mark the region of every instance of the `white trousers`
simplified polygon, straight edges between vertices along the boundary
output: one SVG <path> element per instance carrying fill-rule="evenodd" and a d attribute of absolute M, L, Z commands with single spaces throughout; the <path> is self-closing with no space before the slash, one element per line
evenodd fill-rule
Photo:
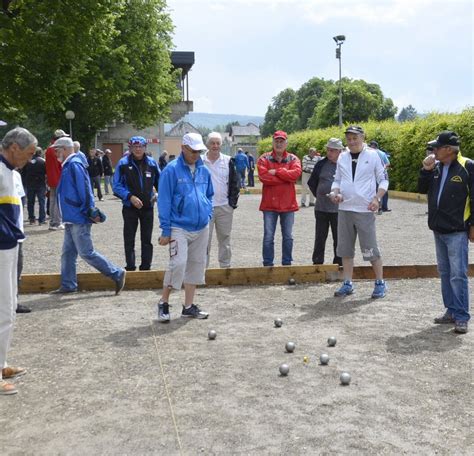
<path fill-rule="evenodd" d="M 171 287 L 178 290 L 181 289 L 183 282 L 186 284 L 197 285 L 205 283 L 205 274 L 207 255 L 207 248 L 209 233 L 209 224 L 203 229 L 196 232 L 191 232 L 177 228 L 172 228 L 169 250 L 170 257 L 169 266 L 165 274 L 163 282 L 163 287 Z"/>
<path fill-rule="evenodd" d="M 308 182 L 311 176 L 311 173 L 302 172 L 302 177 L 301 198 L 301 205 L 304 205 L 306 202 L 306 195 L 309 194 L 309 204 L 314 203 L 315 198 L 308 186 Z"/>
<path fill-rule="evenodd" d="M 18 251 L 18 246 L 14 248 L 6 250 L 0 250 L 0 368 L 7 367 L 7 355 L 10 345 L 12 337 L 14 324 L 16 316 L 17 298 L 17 273 Z M 2 377 L 0 370 L 0 380 Z"/>
<path fill-rule="evenodd" d="M 207 251 L 208 255 L 207 260 L 207 267 L 209 267 L 212 239 L 214 228 L 215 228 L 218 245 L 218 260 L 221 268 L 229 268 L 231 265 L 231 235 L 234 209 L 228 205 L 221 206 L 217 206 L 213 208 L 213 217 L 209 224 L 209 239 Z"/>

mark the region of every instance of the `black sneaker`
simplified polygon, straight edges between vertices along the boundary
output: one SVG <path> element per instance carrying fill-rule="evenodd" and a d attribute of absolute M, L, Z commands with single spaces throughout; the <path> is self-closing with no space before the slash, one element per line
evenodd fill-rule
<path fill-rule="evenodd" d="M 209 315 L 208 313 L 200 310 L 196 305 L 192 304 L 189 308 L 183 307 L 181 317 L 190 318 L 203 319 L 207 319 Z"/>
<path fill-rule="evenodd" d="M 158 321 L 164 323 L 169 323 L 170 321 L 169 304 L 166 302 L 162 302 L 158 303 Z"/>
<path fill-rule="evenodd" d="M 455 321 L 453 317 L 447 312 L 445 314 L 440 317 L 434 318 L 434 323 L 437 324 L 451 324 L 455 323 Z"/>
<path fill-rule="evenodd" d="M 20 304 L 17 304 L 16 313 L 30 313 L 31 311 L 32 310 L 28 307 Z"/>
<path fill-rule="evenodd" d="M 456 321 L 454 331 L 459 334 L 466 334 L 468 331 L 468 322 L 466 321 Z"/>

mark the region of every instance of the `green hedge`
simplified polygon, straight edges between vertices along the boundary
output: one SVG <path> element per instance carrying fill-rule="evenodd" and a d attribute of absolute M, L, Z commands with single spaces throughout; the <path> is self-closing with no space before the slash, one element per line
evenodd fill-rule
<path fill-rule="evenodd" d="M 470 107 L 459 114 L 446 114 L 432 113 L 426 117 L 402 123 L 394 121 L 384 121 L 380 122 L 372 121 L 360 124 L 365 129 L 367 141 L 376 139 L 381 149 L 391 153 L 390 188 L 402 191 L 417 192 L 417 179 L 422 160 L 425 156 L 425 147 L 427 142 L 435 138 L 440 131 L 449 129 L 458 133 L 461 138 L 461 151 L 463 155 L 474 159 L 474 107 Z M 330 137 L 337 137 L 344 139 L 343 130 L 336 126 L 324 129 L 314 130 L 307 130 L 290 134 L 288 138 L 289 143 L 288 150 L 302 158 L 311 146 L 321 151 L 325 151 L 325 145 Z M 265 138 L 258 143 L 258 150 L 259 154 L 272 150 L 271 138 Z"/>

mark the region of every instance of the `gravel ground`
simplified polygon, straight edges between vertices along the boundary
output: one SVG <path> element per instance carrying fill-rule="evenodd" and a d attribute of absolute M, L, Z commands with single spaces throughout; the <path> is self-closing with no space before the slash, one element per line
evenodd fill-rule
<path fill-rule="evenodd" d="M 382 252 L 384 263 L 388 265 L 436 264 L 433 237 L 427 226 L 426 204 L 392 199 L 389 204 L 393 211 L 377 217 L 377 233 L 379 246 Z M 235 267 L 252 267 L 261 265 L 261 247 L 263 236 L 263 218 L 258 209 L 261 195 L 242 195 L 234 215 L 232 238 L 233 259 L 231 264 Z M 60 256 L 63 238 L 63 231 L 48 231 L 47 226 L 30 226 L 26 221 L 25 226 L 27 238 L 24 244 L 25 265 L 24 273 L 60 272 Z M 123 239 L 122 235 L 123 223 L 121 212 L 121 202 L 113 196 L 105 196 L 105 201 L 96 203 L 107 214 L 108 220 L 103 224 L 93 226 L 93 240 L 96 249 L 118 265 L 124 266 Z M 304 208 L 296 213 L 294 229 L 294 264 L 300 265 L 311 264 L 315 226 L 313 208 Z M 153 269 L 166 269 L 168 253 L 167 249 L 159 246 L 157 240 L 160 232 L 157 218 L 153 235 L 154 250 Z M 281 237 L 278 226 L 275 241 L 275 265 L 281 261 Z M 210 267 L 218 267 L 217 256 L 217 243 L 213 242 Z M 326 263 L 332 263 L 332 240 L 329 234 L 326 252 Z M 78 272 L 96 271 L 79 259 Z M 355 265 L 364 265 L 360 252 L 356 252 Z M 137 259 L 140 254 L 139 236 L 137 233 Z M 471 257 L 474 249 L 471 243 Z"/>
<path fill-rule="evenodd" d="M 156 322 L 157 291 L 128 291 L 115 298 L 110 292 L 84 292 L 60 297 L 44 294 L 23 295 L 20 301 L 34 310 L 17 319 L 9 363 L 28 367 L 29 373 L 17 380 L 19 395 L 0 398 L 0 455 L 16 455 L 295 455 L 364 454 L 373 455 L 473 455 L 472 333 L 462 336 L 454 334 L 451 326 L 434 326 L 431 320 L 442 312 L 439 279 L 389 280 L 389 292 L 383 300 L 371 301 L 372 281 L 358 281 L 355 294 L 342 300 L 332 296 L 339 283 L 268 286 L 199 288 L 196 302 L 211 314 L 208 321 L 178 319 L 183 291 L 172 296 L 172 321 L 167 326 Z M 386 264 L 435 264 L 433 240 L 426 225 L 425 204 L 391 200 L 392 211 L 377 218 L 379 241 Z M 259 266 L 261 259 L 262 217 L 258 210 L 259 196 L 243 195 L 235 219 L 233 234 L 234 266 Z M 58 272 L 63 233 L 26 225 L 28 238 L 25 242 L 25 273 Z M 95 246 L 113 261 L 123 265 L 120 202 L 111 196 L 100 204 L 109 217 L 105 224 L 93 227 Z M 310 264 L 314 235 L 314 217 L 312 209 L 303 209 L 296 214 L 294 264 Z M 166 248 L 156 248 L 154 268 L 161 269 L 166 265 Z M 339 374 L 345 370 L 353 375 L 350 387 L 339 385 Z M 290 364 L 290 375 L 280 377 L 277 367 L 283 362 Z M 329 366 L 320 366 L 318 360 L 322 352 L 330 354 Z M 297 344 L 294 354 L 286 353 L 283 346 L 290 340 Z M 337 346 L 329 349 L 325 343 L 329 335 L 337 336 Z M 208 329 L 217 330 L 217 340 L 207 340 Z M 285 321 L 281 329 L 272 327 L 276 316 Z M 81 260 L 79 271 L 91 270 Z M 358 252 L 355 264 L 364 264 Z M 216 266 L 214 249 L 211 266 Z"/>
<path fill-rule="evenodd" d="M 5 455 L 272 455 L 473 455 L 472 353 L 474 346 L 472 332 L 462 337 L 454 334 L 451 326 L 434 326 L 431 319 L 441 312 L 439 281 L 435 279 L 390 281 L 390 291 L 384 300 L 370 300 L 372 282 L 358 281 L 356 295 L 342 299 L 332 297 L 337 284 L 319 284 L 199 289 L 197 302 L 211 314 L 209 320 L 185 320 L 178 318 L 183 292 L 173 295 L 172 320 L 167 326 L 154 321 L 157 296 L 154 291 L 131 291 L 114 298 L 110 292 L 85 292 L 59 298 L 49 295 L 24 295 L 21 300 L 34 311 L 18 318 L 9 362 L 27 367 L 30 373 L 18 380 L 19 395 L 0 398 L 0 454 Z M 347 388 L 338 384 L 341 371 L 348 371 L 353 379 Z M 285 361 L 291 367 L 288 377 L 279 377 L 278 366 Z M 330 355 L 329 366 L 320 366 L 318 360 L 323 351 Z M 297 344 L 294 354 L 285 353 L 284 346 L 290 340 Z M 337 336 L 337 345 L 330 349 L 325 342 L 330 335 Z M 209 341 L 206 334 L 211 327 L 217 331 L 217 340 Z M 284 319 L 282 328 L 274 328 L 273 321 L 277 317 Z"/>

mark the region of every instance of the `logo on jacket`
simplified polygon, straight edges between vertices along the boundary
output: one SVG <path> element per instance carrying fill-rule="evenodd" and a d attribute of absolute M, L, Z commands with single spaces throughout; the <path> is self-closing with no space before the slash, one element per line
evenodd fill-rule
<path fill-rule="evenodd" d="M 453 176 L 450 180 L 451 182 L 462 183 L 462 178 L 460 176 L 456 175 L 457 176 Z"/>

